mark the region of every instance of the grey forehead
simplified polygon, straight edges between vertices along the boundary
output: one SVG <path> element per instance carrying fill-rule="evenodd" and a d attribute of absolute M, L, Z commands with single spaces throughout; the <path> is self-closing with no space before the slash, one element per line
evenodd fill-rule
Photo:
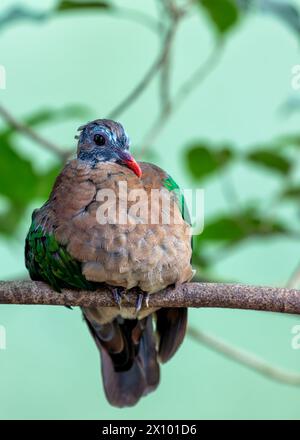
<path fill-rule="evenodd" d="M 112 136 L 115 141 L 121 141 L 123 145 L 129 144 L 129 138 L 123 126 L 118 122 L 112 120 L 106 119 L 98 119 L 100 120 L 95 120 L 83 125 L 78 128 L 78 131 L 91 131 L 97 127 L 101 128 L 106 132 Z"/>

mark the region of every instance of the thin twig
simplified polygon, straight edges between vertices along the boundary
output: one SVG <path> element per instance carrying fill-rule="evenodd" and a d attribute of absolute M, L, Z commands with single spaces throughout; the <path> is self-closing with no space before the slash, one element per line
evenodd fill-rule
<path fill-rule="evenodd" d="M 170 44 L 170 48 L 166 56 L 165 61 L 162 66 L 161 70 L 160 85 L 161 110 L 162 113 L 168 112 L 169 108 L 171 104 L 170 91 L 170 84 L 171 62 L 171 46 Z"/>
<path fill-rule="evenodd" d="M 300 373 L 292 372 L 272 365 L 266 361 L 253 354 L 241 349 L 237 348 L 226 342 L 214 336 L 189 326 L 187 331 L 188 335 L 196 341 L 221 354 L 232 360 L 253 370 L 266 377 L 286 384 L 300 386 Z"/>
<path fill-rule="evenodd" d="M 180 87 L 175 97 L 168 106 L 163 109 L 162 110 L 144 137 L 141 143 L 140 156 L 144 155 L 148 147 L 154 142 L 165 126 L 171 115 L 178 110 L 190 93 L 206 79 L 213 70 L 221 56 L 223 46 L 219 43 L 211 53 L 202 65 L 196 69 L 196 70 Z"/>
<path fill-rule="evenodd" d="M 142 78 L 128 95 L 110 112 L 108 117 L 112 119 L 116 119 L 135 102 L 140 95 L 147 87 L 155 76 L 159 71 L 165 60 L 167 56 L 177 27 L 177 23 L 173 23 L 170 27 L 168 31 L 164 40 L 164 43 L 157 58 L 153 62 L 150 67 Z"/>
<path fill-rule="evenodd" d="M 195 88 L 201 84 L 212 72 L 219 61 L 223 52 L 223 47 L 224 47 L 222 43 L 218 43 L 214 48 L 207 58 L 204 63 L 200 65 L 188 79 L 183 82 L 178 91 L 175 97 L 173 104 L 175 107 L 177 109 Z"/>
<path fill-rule="evenodd" d="M 164 62 L 161 67 L 160 82 L 159 87 L 161 106 L 162 111 L 170 105 L 170 84 L 171 52 L 171 48 L 172 44 L 171 43 L 168 52 L 166 55 Z M 159 1 L 161 9 L 161 15 L 163 19 L 164 26 L 162 27 L 161 31 L 162 43 L 164 40 L 165 36 L 164 36 L 168 28 L 168 23 L 172 23 L 174 19 L 174 11 L 172 7 L 171 8 L 169 3 L 163 0 L 164 1 Z M 177 18 L 175 18 L 175 22 L 177 22 Z"/>
<path fill-rule="evenodd" d="M 64 151 L 58 146 L 47 139 L 43 137 L 30 128 L 19 121 L 0 104 L 0 115 L 10 127 L 24 135 L 40 145 L 47 150 L 53 153 L 59 157 L 64 162 L 71 153 L 67 151 Z"/>
<path fill-rule="evenodd" d="M 232 284 L 212 283 L 187 283 L 174 288 L 170 287 L 160 292 L 150 295 L 149 302 L 149 307 L 194 307 L 227 308 L 255 310 L 296 314 L 300 314 L 300 290 Z M 1 281 L 0 286 L 0 304 L 39 304 L 96 307 L 112 307 L 116 305 L 110 291 L 105 286 L 96 291 L 71 290 L 65 289 L 60 293 L 54 291 L 46 284 L 42 282 L 24 281 Z M 136 293 L 128 292 L 122 304 L 123 307 L 136 307 Z"/>
<path fill-rule="evenodd" d="M 155 20 L 154 18 L 140 10 L 139 10 L 121 7 L 123 8 L 113 8 L 112 11 L 113 15 L 119 18 L 123 19 L 127 19 L 133 21 L 146 27 L 157 34 L 159 34 L 158 33 L 160 29 L 160 23 Z"/>

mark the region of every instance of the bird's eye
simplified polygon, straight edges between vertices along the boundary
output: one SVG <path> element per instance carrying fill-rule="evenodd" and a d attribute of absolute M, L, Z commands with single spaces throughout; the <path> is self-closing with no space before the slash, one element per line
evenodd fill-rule
<path fill-rule="evenodd" d="M 103 146 L 105 143 L 106 142 L 105 137 L 99 134 L 96 134 L 94 137 L 94 142 L 99 146 Z"/>

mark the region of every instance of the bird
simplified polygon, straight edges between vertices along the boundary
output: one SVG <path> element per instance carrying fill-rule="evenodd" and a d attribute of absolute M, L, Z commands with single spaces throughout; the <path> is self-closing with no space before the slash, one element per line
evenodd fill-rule
<path fill-rule="evenodd" d="M 68 161 L 56 179 L 48 199 L 42 207 L 33 211 L 31 224 L 25 241 L 25 263 L 32 280 L 46 282 L 58 293 L 65 288 L 83 290 L 95 290 L 101 286 L 106 286 L 114 297 L 115 307 L 82 307 L 83 317 L 100 353 L 103 387 L 107 400 L 111 405 L 122 408 L 135 405 L 141 398 L 157 388 L 160 380 L 160 364 L 170 360 L 181 344 L 185 335 L 187 323 L 187 308 L 151 308 L 148 304 L 149 296 L 170 286 L 182 284 L 191 280 L 194 273 L 191 262 L 192 252 L 191 227 L 182 193 L 177 184 L 169 174 L 154 164 L 136 161 L 129 151 L 130 139 L 121 123 L 106 119 L 98 119 L 80 126 L 76 156 Z M 122 307 L 122 301 L 127 292 L 133 292 L 136 296 L 136 307 Z M 125 219 L 116 218 L 116 211 L 125 214 Z"/>

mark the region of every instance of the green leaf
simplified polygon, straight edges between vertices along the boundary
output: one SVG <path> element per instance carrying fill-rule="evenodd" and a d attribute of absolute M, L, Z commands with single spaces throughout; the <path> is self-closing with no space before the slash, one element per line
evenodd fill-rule
<path fill-rule="evenodd" d="M 21 158 L 10 148 L 5 147 L 5 155 L 1 149 L 0 152 L 0 194 L 8 198 L 9 202 L 9 209 L 4 213 L 0 215 L 0 233 L 7 235 L 12 235 L 15 231 L 24 214 L 26 208 L 30 202 L 37 198 L 44 200 L 48 198 L 55 180 L 61 169 L 60 165 L 55 166 L 45 173 L 40 175 L 35 174 L 29 162 Z M 2 164 L 6 168 L 7 172 L 3 172 Z M 0 143 L 3 147 L 3 143 L 0 140 Z"/>
<path fill-rule="evenodd" d="M 192 258 L 192 262 L 193 268 L 201 268 L 201 275 L 203 275 L 203 271 L 204 267 L 205 269 L 209 267 L 210 266 L 210 262 L 203 254 L 203 249 L 199 246 L 200 247 L 196 250 L 198 251 L 196 253 L 194 248 L 193 251 Z M 195 278 L 193 278 L 193 281 L 195 281 Z"/>
<path fill-rule="evenodd" d="M 203 232 L 199 237 L 201 241 L 205 240 L 206 241 L 238 241 L 244 237 L 245 233 L 244 229 L 240 223 L 240 217 L 227 217 L 225 216 L 217 218 L 206 225 Z"/>
<path fill-rule="evenodd" d="M 282 147 L 287 147 L 291 146 L 299 148 L 300 146 L 300 134 L 296 133 L 295 134 L 285 135 L 286 136 L 281 136 L 278 141 L 278 145 Z"/>
<path fill-rule="evenodd" d="M 212 220 L 206 225 L 202 234 L 196 237 L 196 244 L 205 241 L 216 242 L 230 244 L 234 244 L 251 237 L 256 236 L 269 236 L 279 234 L 289 233 L 290 231 L 281 223 L 275 219 L 265 217 L 252 209 L 246 209 L 245 211 L 231 215 L 221 215 Z"/>
<path fill-rule="evenodd" d="M 33 199 L 38 179 L 29 160 L 21 157 L 13 148 L 8 139 L 2 136 L 0 139 L 0 194 L 4 195 L 10 200 L 23 206 L 25 205 Z"/>
<path fill-rule="evenodd" d="M 0 133 L 0 195 L 6 197 L 9 203 L 9 210 L 0 216 L 0 232 L 7 234 L 13 234 L 27 206 L 35 199 L 47 199 L 56 177 L 59 173 L 61 168 L 58 164 L 48 171 L 42 174 L 37 173 L 34 169 L 30 160 L 20 154 L 14 147 L 14 138 L 15 130 L 10 127 L 6 127 Z M 46 109 L 32 114 L 24 119 L 24 124 L 33 127 L 56 120 L 61 120 L 64 118 L 83 116 L 87 111 L 85 107 L 75 105 L 71 105 L 58 110 Z"/>
<path fill-rule="evenodd" d="M 276 171 L 283 175 L 287 175 L 291 170 L 292 164 L 286 157 L 279 153 L 274 151 L 268 150 L 259 149 L 251 152 L 245 157 L 253 163 L 262 166 L 271 170 Z"/>
<path fill-rule="evenodd" d="M 47 199 L 50 193 L 57 176 L 61 171 L 62 166 L 60 165 L 56 165 L 49 170 L 44 174 L 38 176 L 38 179 L 35 196 L 44 200 Z"/>
<path fill-rule="evenodd" d="M 81 10 L 84 9 L 108 9 L 112 8 L 112 6 L 109 2 L 105 1 L 79 1 L 65 0 L 61 0 L 57 5 L 55 9 L 57 11 Z"/>
<path fill-rule="evenodd" d="M 20 221 L 23 217 L 25 210 L 25 206 L 20 206 L 19 204 L 13 203 L 5 213 L 0 215 L 0 233 L 9 236 L 13 235 L 15 233 Z"/>
<path fill-rule="evenodd" d="M 300 185 L 298 186 L 292 186 L 285 189 L 281 192 L 280 197 L 280 198 L 294 200 L 294 199 L 299 200 L 300 198 Z"/>
<path fill-rule="evenodd" d="M 233 26 L 237 24 L 239 17 L 239 11 L 234 0 L 197 0 L 200 6 L 206 13 L 210 19 L 217 32 L 219 36 L 223 36 L 223 34 L 227 33 Z"/>
<path fill-rule="evenodd" d="M 226 166 L 229 162 L 233 159 L 234 155 L 233 151 L 229 147 L 224 147 L 217 150 L 203 144 L 198 144 L 193 146 L 187 151 L 186 156 L 186 160 L 188 168 L 194 178 L 200 180 L 210 175 Z"/>

